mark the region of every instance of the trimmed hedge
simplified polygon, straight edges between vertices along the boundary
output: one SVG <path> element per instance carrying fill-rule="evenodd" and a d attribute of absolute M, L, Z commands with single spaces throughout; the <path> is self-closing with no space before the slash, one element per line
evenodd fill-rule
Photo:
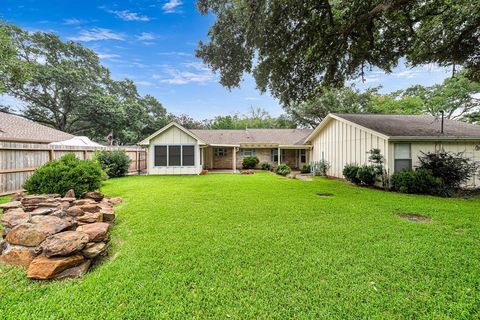
<path fill-rule="evenodd" d="M 243 159 L 242 165 L 243 169 L 253 169 L 258 165 L 259 161 L 258 157 L 254 156 L 248 156 Z"/>
<path fill-rule="evenodd" d="M 126 152 L 121 150 L 97 150 L 94 155 L 94 159 L 98 161 L 101 167 L 106 173 L 110 178 L 125 176 L 128 172 L 130 165 L 130 160 Z"/>

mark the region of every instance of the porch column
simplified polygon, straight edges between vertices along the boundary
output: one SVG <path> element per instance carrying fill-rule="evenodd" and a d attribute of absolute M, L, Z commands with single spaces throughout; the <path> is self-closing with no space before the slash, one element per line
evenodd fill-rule
<path fill-rule="evenodd" d="M 279 146 L 278 148 L 278 165 L 282 164 L 281 163 L 281 150 Z"/>
<path fill-rule="evenodd" d="M 233 173 L 236 173 L 236 147 L 233 147 L 233 152 L 232 156 L 233 162 Z"/>

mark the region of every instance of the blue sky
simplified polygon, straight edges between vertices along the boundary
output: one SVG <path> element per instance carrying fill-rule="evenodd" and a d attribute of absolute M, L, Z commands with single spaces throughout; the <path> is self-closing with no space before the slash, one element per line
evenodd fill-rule
<path fill-rule="evenodd" d="M 27 0 L 0 0 L 0 17 L 27 30 L 34 31 L 54 32 L 63 39 L 77 41 L 99 53 L 102 63 L 110 69 L 114 79 L 128 78 L 134 80 L 141 93 L 154 95 L 171 112 L 177 114 L 186 113 L 197 119 L 201 119 L 238 112 L 245 113 L 251 106 L 265 108 L 275 116 L 283 113 L 279 103 L 268 94 L 261 95 L 256 89 L 253 79 L 247 75 L 240 88 L 229 91 L 218 84 L 218 77 L 214 74 L 193 54 L 199 40 L 207 40 L 208 29 L 215 19 L 211 16 L 201 16 L 196 9 L 195 2 L 186 0 L 104 1 L 83 0 L 79 1 Z M 414 84 L 430 85 L 441 82 L 450 72 L 433 65 L 428 65 L 420 68 L 408 69 L 404 66 L 398 67 L 393 74 L 385 75 L 382 71 L 374 70 L 368 73 L 365 82 L 355 81 L 358 88 L 363 89 L 372 86 L 383 86 L 382 92 L 388 92 L 404 88 Z M 0 103 L 11 102 L 8 97 L 0 97 Z"/>

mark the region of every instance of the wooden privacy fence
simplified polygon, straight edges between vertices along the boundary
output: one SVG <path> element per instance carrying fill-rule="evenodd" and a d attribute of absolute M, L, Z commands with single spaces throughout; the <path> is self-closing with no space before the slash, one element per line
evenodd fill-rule
<path fill-rule="evenodd" d="M 6 142 L 0 142 L 0 195 L 9 194 L 21 190 L 24 183 L 34 170 L 47 162 L 58 158 L 68 153 L 74 153 L 79 159 L 91 159 L 94 152 L 100 149 L 113 150 L 122 150 L 126 152 L 130 159 L 129 174 L 139 174 L 145 171 L 147 166 L 146 159 L 146 149 L 139 147 L 85 147 L 63 146 L 41 144 L 37 144 Z"/>

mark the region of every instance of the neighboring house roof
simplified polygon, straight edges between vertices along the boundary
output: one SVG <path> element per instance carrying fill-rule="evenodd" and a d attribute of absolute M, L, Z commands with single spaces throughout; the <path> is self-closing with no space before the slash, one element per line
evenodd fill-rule
<path fill-rule="evenodd" d="M 426 115 L 408 115 L 374 114 L 329 114 L 306 140 L 308 142 L 332 119 L 349 122 L 353 124 L 367 129 L 392 140 L 398 139 L 409 140 L 432 140 L 445 139 L 468 140 L 480 140 L 480 126 L 455 120 L 444 119 L 444 130 L 441 134 L 441 119 Z"/>
<path fill-rule="evenodd" d="M 18 116 L 0 112 L 0 141 L 36 142 L 39 143 L 48 143 L 67 140 L 74 137 L 74 135 L 57 130 Z"/>
<path fill-rule="evenodd" d="M 233 130 L 203 130 L 193 129 L 189 130 L 204 140 L 207 144 L 214 145 L 230 145 L 266 143 L 267 144 L 290 145 L 303 145 L 305 138 L 314 130 L 310 129 L 255 129 Z"/>

